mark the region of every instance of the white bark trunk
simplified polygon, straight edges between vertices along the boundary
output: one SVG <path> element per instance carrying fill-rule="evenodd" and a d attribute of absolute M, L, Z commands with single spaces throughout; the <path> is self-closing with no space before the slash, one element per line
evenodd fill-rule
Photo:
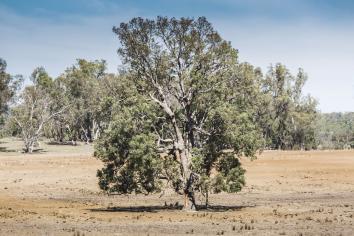
<path fill-rule="evenodd" d="M 159 93 L 164 99 L 161 101 L 157 99 L 152 95 L 149 96 L 162 107 L 164 111 L 168 114 L 171 119 L 176 139 L 174 143 L 175 151 L 176 158 L 180 161 L 182 169 L 182 175 L 184 186 L 184 190 L 183 188 L 185 198 L 184 205 L 183 209 L 188 210 L 192 210 L 192 211 L 196 210 L 196 206 L 195 202 L 193 186 L 194 179 L 190 168 L 191 160 L 189 148 L 181 130 L 175 117 L 175 115 L 170 106 L 167 102 L 162 90 L 159 86 L 155 85 L 158 89 Z"/>

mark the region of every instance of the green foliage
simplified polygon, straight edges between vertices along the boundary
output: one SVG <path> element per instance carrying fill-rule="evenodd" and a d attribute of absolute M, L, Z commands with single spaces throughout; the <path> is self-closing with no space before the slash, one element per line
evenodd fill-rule
<path fill-rule="evenodd" d="M 227 153 L 222 156 L 217 164 L 217 170 L 219 173 L 217 176 L 217 181 L 214 181 L 213 187 L 215 192 L 220 189 L 223 191 L 230 192 L 239 192 L 245 184 L 245 179 L 244 177 L 245 171 L 241 166 L 241 164 L 237 158 L 231 153 Z"/>
<path fill-rule="evenodd" d="M 131 102 L 125 101 L 120 104 L 119 112 L 116 113 L 108 128 L 101 137 L 95 147 L 95 156 L 99 157 L 105 164 L 105 167 L 98 171 L 97 175 L 99 178 L 99 184 L 102 189 L 112 192 L 127 193 L 135 192 L 138 193 L 149 193 L 155 191 L 160 191 L 161 182 L 159 178 L 163 168 L 163 162 L 157 150 L 156 143 L 157 137 L 150 131 L 154 122 L 153 115 L 155 107 L 141 99 L 137 95 L 131 97 Z M 124 105 L 128 102 L 129 106 Z"/>
<path fill-rule="evenodd" d="M 354 113 L 349 112 L 347 113 L 333 113 L 321 114 L 318 119 L 316 125 L 316 133 L 315 131 L 316 139 L 316 143 L 320 149 L 339 149 L 354 148 Z"/>
<path fill-rule="evenodd" d="M 41 89 L 45 89 L 49 91 L 51 89 L 52 89 L 53 84 L 53 80 L 48 74 L 43 67 L 39 67 L 35 69 L 31 75 L 31 80 L 33 83 L 35 85 L 41 88 Z"/>
<path fill-rule="evenodd" d="M 14 94 L 10 87 L 11 77 L 10 75 L 6 73 L 6 68 L 7 66 L 6 61 L 0 58 L 0 115 L 2 115 L 8 108 L 7 104 L 8 102 Z"/>
<path fill-rule="evenodd" d="M 245 177 L 244 179 L 245 170 L 242 168 L 238 158 L 232 152 L 228 153 L 222 153 L 218 159 L 218 161 L 214 162 L 212 167 L 209 166 L 209 170 L 207 163 L 211 160 L 206 160 L 206 156 L 193 152 L 192 164 L 192 168 L 195 172 L 200 174 L 201 177 L 198 184 L 198 189 L 204 194 L 208 192 L 218 193 L 223 191 L 228 192 L 239 192 L 245 184 Z"/>
<path fill-rule="evenodd" d="M 263 134 L 266 139 L 267 147 L 278 149 L 311 149 L 315 148 L 315 128 L 317 112 L 316 109 L 317 102 L 310 96 L 303 96 L 302 91 L 304 85 L 308 77 L 301 68 L 296 76 L 291 75 L 287 68 L 281 64 L 277 64 L 274 67 L 270 67 L 269 71 L 266 76 L 262 81 L 261 86 L 263 93 L 263 106 L 259 106 L 260 112 L 259 123 L 263 130 Z"/>
<path fill-rule="evenodd" d="M 47 135 L 53 136 L 57 141 L 61 141 L 68 139 L 73 141 L 82 140 L 90 142 L 97 138 L 102 129 L 102 116 L 105 115 L 100 109 L 102 104 L 109 101 L 102 86 L 102 81 L 106 75 L 105 71 L 106 67 L 105 61 L 87 61 L 83 59 L 78 59 L 76 64 L 66 70 L 59 78 L 54 81 L 51 92 L 51 98 L 58 102 L 51 107 L 52 110 L 59 110 L 65 107 L 70 106 L 65 112 L 55 118 L 51 124 L 50 133 Z"/>
<path fill-rule="evenodd" d="M 3 126 L 7 117 L 7 113 L 9 109 L 9 104 L 12 100 L 16 94 L 23 80 L 21 76 L 13 76 L 7 73 L 6 71 L 7 65 L 6 61 L 1 58 L 0 59 L 0 127 Z"/>

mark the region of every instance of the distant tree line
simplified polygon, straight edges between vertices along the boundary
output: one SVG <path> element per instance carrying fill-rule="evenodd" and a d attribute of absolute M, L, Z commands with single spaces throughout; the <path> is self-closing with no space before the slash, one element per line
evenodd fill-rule
<path fill-rule="evenodd" d="M 71 142 L 74 146 L 77 141 L 92 142 L 107 128 L 114 112 L 114 104 L 130 89 L 124 85 L 127 76 L 125 72 L 116 75 L 107 73 L 104 61 L 87 61 L 83 59 L 78 59 L 76 64 L 68 68 L 62 75 L 55 79 L 51 78 L 43 67 L 36 68 L 30 78 L 33 83 L 20 91 L 20 86 L 23 82 L 23 76 L 12 76 L 6 72 L 6 60 L 0 59 L 0 125 L 2 129 L 1 135 L 20 136 L 25 140 L 29 137 L 34 137 L 34 142 L 29 142 L 24 146 L 33 145 L 40 136 L 44 136 L 56 142 Z M 320 113 L 316 111 L 317 102 L 309 95 L 303 96 L 302 89 L 307 79 L 306 75 L 301 68 L 296 76 L 291 75 L 284 65 L 278 64 L 270 67 L 268 72 L 263 76 L 259 68 L 255 68 L 247 63 L 243 63 L 239 66 L 249 72 L 251 78 L 247 78 L 243 87 L 235 87 L 234 90 L 240 90 L 249 96 L 254 110 L 253 117 L 254 121 L 259 127 L 262 134 L 262 148 L 267 149 L 297 150 L 302 149 L 342 149 L 354 147 L 354 113 Z M 37 109 L 32 111 L 25 109 Z"/>
<path fill-rule="evenodd" d="M 24 79 L 19 75 L 11 75 L 6 72 L 7 63 L 4 59 L 0 59 L 0 116 L 1 136 L 5 135 L 27 137 L 21 132 L 28 132 L 31 128 L 34 134 L 40 128 L 37 139 L 41 136 L 48 138 L 56 142 L 71 142 L 74 146 L 77 141 L 92 142 L 108 127 L 114 110 L 114 104 L 126 94 L 129 85 L 125 85 L 127 74 L 122 71 L 117 74 L 107 73 L 105 61 L 89 61 L 82 59 L 78 59 L 76 64 L 66 69 L 64 73 L 55 79 L 51 78 L 43 67 L 35 68 L 30 78 L 33 84 L 21 89 Z M 308 95 L 304 97 L 302 89 L 307 79 L 306 73 L 300 68 L 296 76 L 291 75 L 287 68 L 281 64 L 272 65 L 264 76 L 260 70 L 247 63 L 241 63 L 239 67 L 241 71 L 249 73 L 249 75 L 243 75 L 245 86 L 233 88 L 249 96 L 249 101 L 254 110 L 253 119 L 262 134 L 262 149 L 269 149 L 295 150 L 304 149 L 345 149 L 354 147 L 354 112 L 340 113 L 319 113 L 316 109 L 317 101 Z M 29 128 L 21 128 L 19 124 L 21 118 L 33 122 L 25 125 Z M 25 109 L 38 109 L 35 111 L 25 111 Z M 27 136 L 36 136 L 33 134 L 27 134 Z M 39 121 L 39 117 L 45 120 Z"/>
<path fill-rule="evenodd" d="M 19 136 L 25 140 L 26 152 L 31 150 L 41 135 L 58 143 L 71 142 L 74 146 L 77 141 L 92 142 L 108 127 L 115 113 L 119 113 L 119 103 L 125 102 L 131 86 L 129 80 L 131 75 L 125 71 L 115 74 L 107 73 L 105 61 L 89 61 L 82 59 L 78 59 L 76 64 L 68 68 L 56 79 L 51 78 L 42 66 L 35 69 L 30 78 L 32 84 L 20 89 L 24 79 L 20 76 L 12 76 L 6 73 L 6 62 L 1 58 L 1 116 L 2 135 Z M 302 89 L 308 77 L 301 68 L 296 76 L 291 75 L 288 69 L 282 64 L 271 65 L 268 72 L 264 76 L 260 69 L 254 67 L 248 63 L 238 63 L 235 69 L 240 81 L 231 88 L 243 99 L 238 101 L 238 106 L 244 110 L 246 114 L 251 115 L 253 125 L 256 125 L 259 134 L 258 141 L 263 149 L 314 149 L 322 143 L 322 148 L 340 148 L 345 139 L 348 145 L 352 136 L 350 122 L 350 114 L 319 114 L 316 109 L 317 102 L 309 95 L 303 96 Z M 343 130 L 351 134 L 346 135 L 338 134 Z M 328 142 L 337 142 L 329 145 Z"/>

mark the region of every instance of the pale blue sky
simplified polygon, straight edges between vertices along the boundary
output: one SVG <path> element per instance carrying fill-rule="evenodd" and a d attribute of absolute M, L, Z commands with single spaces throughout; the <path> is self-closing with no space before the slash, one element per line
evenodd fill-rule
<path fill-rule="evenodd" d="M 116 51 L 119 46 L 118 40 L 112 32 L 111 27 L 136 16 L 153 18 L 158 15 L 167 16 L 187 16 L 191 17 L 206 16 L 225 39 L 231 41 L 234 47 L 240 50 L 240 60 L 249 62 L 266 70 L 271 63 L 283 62 L 295 73 L 298 67 L 303 67 L 310 77 L 305 89 L 320 101 L 319 107 L 322 112 L 343 111 L 354 111 L 354 1 L 334 0 L 227 0 L 181 0 L 177 1 L 167 0 L 148 1 L 136 0 L 130 1 L 94 0 L 0 0 L 0 56 L 7 61 L 9 73 L 29 75 L 36 66 L 44 66 L 53 77 L 57 76 L 75 62 L 75 58 L 98 59 L 107 59 L 109 71 L 114 72 L 120 63 Z"/>

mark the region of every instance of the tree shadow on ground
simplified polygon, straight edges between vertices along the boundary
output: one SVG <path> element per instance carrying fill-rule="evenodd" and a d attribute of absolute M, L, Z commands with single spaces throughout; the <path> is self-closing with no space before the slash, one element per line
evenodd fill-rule
<path fill-rule="evenodd" d="M 59 145 L 68 146 L 80 146 L 80 145 L 79 143 L 75 144 L 74 144 L 70 141 L 61 142 L 55 141 L 50 141 L 45 143 L 48 145 L 57 145 L 61 146 Z"/>
<path fill-rule="evenodd" d="M 33 150 L 32 153 L 44 153 L 49 152 L 41 148 L 37 148 Z"/>
<path fill-rule="evenodd" d="M 9 147 L 0 147 L 0 152 L 4 152 L 7 153 L 12 152 L 16 152 L 16 150 L 12 149 L 7 148 Z M 0 140 L 0 145 L 3 144 L 5 144 L 9 142 L 1 141 Z"/>
<path fill-rule="evenodd" d="M 10 153 L 11 152 L 16 152 L 16 150 L 10 149 L 9 149 L 6 147 L 0 147 L 0 152 Z"/>
<path fill-rule="evenodd" d="M 25 153 L 25 149 L 23 148 L 19 151 L 17 152 L 21 152 L 21 153 L 30 155 L 33 154 L 38 154 L 47 153 L 48 151 L 41 148 L 37 148 L 32 151 L 32 153 L 26 152 Z"/>
<path fill-rule="evenodd" d="M 161 211 L 182 210 L 183 206 L 175 204 L 176 205 L 161 206 L 157 205 L 153 206 L 143 206 L 121 207 L 111 207 L 105 208 L 91 209 L 87 209 L 93 212 L 151 212 L 156 213 Z M 255 207 L 254 205 L 250 206 L 249 205 L 245 206 L 232 206 L 218 205 L 214 205 L 206 207 L 205 205 L 200 205 L 197 207 L 198 211 L 196 212 L 219 212 L 234 211 L 238 211 L 247 208 Z"/>

